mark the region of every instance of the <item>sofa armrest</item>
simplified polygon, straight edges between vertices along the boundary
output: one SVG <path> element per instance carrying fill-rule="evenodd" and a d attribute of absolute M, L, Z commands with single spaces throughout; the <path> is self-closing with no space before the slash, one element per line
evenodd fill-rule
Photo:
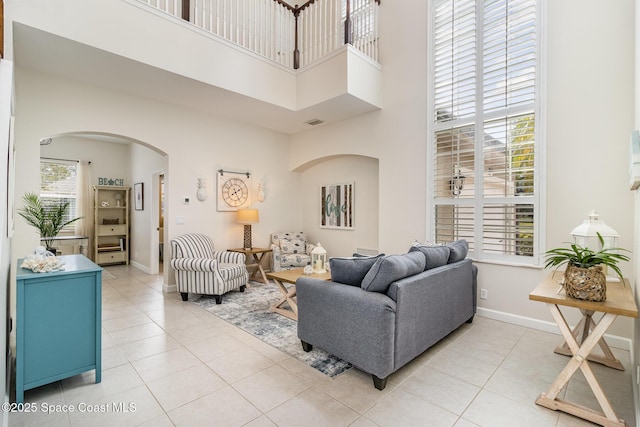
<path fill-rule="evenodd" d="M 204 258 L 179 258 L 173 259 L 170 262 L 171 267 L 175 270 L 188 271 L 213 272 L 217 270 L 217 266 L 218 262 L 216 259 Z"/>
<path fill-rule="evenodd" d="M 320 280 L 308 277 L 300 277 L 296 284 L 298 308 L 298 337 L 303 341 L 319 347 L 332 354 L 349 362 L 367 372 L 383 378 L 393 372 L 394 361 L 395 319 L 396 303 L 383 293 L 368 292 L 358 287 Z"/>
<path fill-rule="evenodd" d="M 474 316 L 476 309 L 476 288 L 475 278 L 477 270 L 469 258 L 455 263 L 431 269 L 419 274 L 391 283 L 388 293 L 397 303 L 396 329 L 397 356 L 395 369 L 399 368 L 459 327 Z"/>

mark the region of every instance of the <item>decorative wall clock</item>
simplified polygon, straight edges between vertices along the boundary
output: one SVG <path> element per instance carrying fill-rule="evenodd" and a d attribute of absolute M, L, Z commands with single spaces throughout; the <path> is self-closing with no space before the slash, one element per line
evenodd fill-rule
<path fill-rule="evenodd" d="M 221 169 L 217 171 L 217 211 L 235 211 L 239 208 L 250 205 L 251 175 L 249 172 L 244 173 L 238 172 L 225 171 Z"/>

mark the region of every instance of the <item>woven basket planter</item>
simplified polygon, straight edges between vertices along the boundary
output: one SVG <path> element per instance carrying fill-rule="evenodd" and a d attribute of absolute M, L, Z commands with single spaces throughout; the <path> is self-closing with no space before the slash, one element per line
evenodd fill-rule
<path fill-rule="evenodd" d="M 582 300 L 601 302 L 606 300 L 606 277 L 601 266 L 595 266 L 587 268 L 578 267 L 568 264 L 564 274 L 564 286 L 566 294 L 571 297 Z"/>

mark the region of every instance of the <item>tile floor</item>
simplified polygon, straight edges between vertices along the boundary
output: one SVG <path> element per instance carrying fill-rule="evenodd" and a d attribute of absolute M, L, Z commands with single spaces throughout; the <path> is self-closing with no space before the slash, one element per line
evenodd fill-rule
<path fill-rule="evenodd" d="M 147 275 L 130 266 L 107 267 L 117 278 L 103 281 L 103 380 L 96 386 L 92 372 L 25 392 L 25 402 L 37 402 L 38 413 L 10 414 L 9 426 L 112 426 L 137 425 L 160 426 L 358 426 L 579 426 L 591 424 L 565 414 L 539 407 L 533 403 L 538 394 L 547 388 L 567 362 L 566 358 L 551 351 L 560 341 L 560 336 L 477 317 L 389 378 L 387 388 L 381 392 L 374 389 L 369 375 L 354 368 L 333 380 L 216 317 L 193 304 L 182 302 L 177 293 L 162 295 L 162 277 Z M 635 425 L 629 357 L 629 351 L 613 350 L 628 368 L 623 372 L 592 364 L 596 376 L 600 380 L 618 415 L 627 421 L 629 426 Z M 564 392 L 568 399 L 596 408 L 597 403 L 584 379 L 574 377 Z M 55 405 L 74 405 L 76 412 L 56 412 Z M 52 413 L 42 413 L 42 407 L 52 407 Z M 109 412 L 96 412 L 108 407 Z"/>

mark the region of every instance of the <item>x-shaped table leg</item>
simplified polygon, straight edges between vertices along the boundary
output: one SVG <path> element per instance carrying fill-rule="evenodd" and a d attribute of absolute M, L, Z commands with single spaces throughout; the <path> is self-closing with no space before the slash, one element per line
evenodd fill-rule
<path fill-rule="evenodd" d="M 277 303 L 270 307 L 271 312 L 276 312 L 289 318 L 297 321 L 298 317 L 298 312 L 297 303 L 294 298 L 296 295 L 296 290 L 295 285 L 289 289 L 279 280 L 273 279 L 275 283 L 278 287 L 280 291 L 283 295 Z M 283 308 L 283 306 L 286 302 L 289 306 L 290 310 Z"/>
<path fill-rule="evenodd" d="M 574 335 L 557 305 L 553 304 L 547 304 L 563 336 L 573 355 L 571 359 L 558 376 L 547 392 L 540 395 L 536 401 L 536 404 L 555 410 L 560 410 L 605 426 L 626 426 L 625 422 L 617 417 L 615 413 L 593 373 L 587 361 L 590 353 L 603 337 L 605 333 L 618 316 L 607 312 L 583 342 L 579 345 Z M 599 404 L 603 411 L 602 413 L 558 398 L 558 395 L 578 369 L 582 371 Z"/>

